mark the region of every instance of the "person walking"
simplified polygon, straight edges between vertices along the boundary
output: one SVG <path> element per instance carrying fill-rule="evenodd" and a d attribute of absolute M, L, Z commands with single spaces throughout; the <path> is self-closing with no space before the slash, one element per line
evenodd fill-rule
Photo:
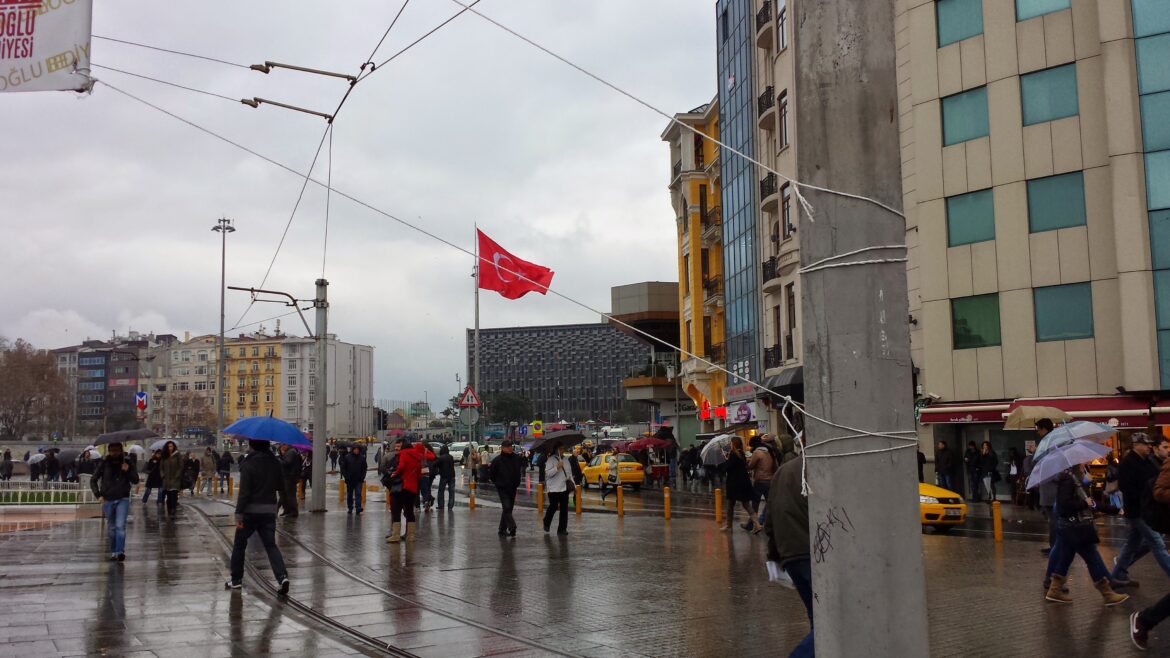
<path fill-rule="evenodd" d="M 1055 509 L 1057 485 L 1055 479 L 1043 483 L 1035 488 L 1039 509 L 1049 525 L 1049 545 L 1041 550 L 1042 554 L 1051 558 L 1051 554 L 1057 542 L 1057 516 Z M 1035 425 L 1036 445 L 1054 429 L 1054 425 L 1050 419 L 1043 418 L 1036 421 Z M 1032 464 L 1028 467 L 1029 473 L 1036 462 L 1033 448 Z M 1049 572 L 1050 574 L 1053 565 L 1050 565 Z"/>
<path fill-rule="evenodd" d="M 790 653 L 790 658 L 811 658 L 815 655 L 814 650 L 811 556 L 808 502 L 802 491 L 802 468 L 799 459 L 784 463 L 778 470 L 771 481 L 767 504 L 770 509 L 764 526 L 768 539 L 767 559 L 778 564 L 790 578 L 806 610 L 810 627 L 808 633 Z"/>
<path fill-rule="evenodd" d="M 390 475 L 391 485 L 391 506 L 392 522 L 391 533 L 387 540 L 391 543 L 398 543 L 402 540 L 403 516 L 405 516 L 405 535 L 408 542 L 415 540 L 415 509 L 417 502 L 422 463 L 429 453 L 433 459 L 433 455 L 422 442 L 408 445 L 406 439 L 398 439 L 397 465 Z M 397 479 L 397 488 L 393 485 Z"/>
<path fill-rule="evenodd" d="M 164 501 L 164 495 L 165 491 L 162 482 L 162 475 L 160 467 L 162 456 L 162 450 L 155 450 L 145 465 L 146 480 L 145 483 L 145 492 L 142 498 L 142 503 L 147 503 L 153 490 L 157 489 L 156 503 L 161 508 Z"/>
<path fill-rule="evenodd" d="M 479 482 L 479 467 L 481 463 L 481 455 L 478 449 L 472 446 L 466 461 L 468 467 L 471 471 L 471 480 L 477 483 Z"/>
<path fill-rule="evenodd" d="M 963 458 L 969 489 L 969 493 L 968 500 L 972 502 L 982 500 L 980 493 L 979 462 L 979 452 L 974 441 L 969 441 L 965 452 Z"/>
<path fill-rule="evenodd" d="M 340 475 L 345 484 L 347 513 L 362 514 L 361 488 L 366 478 L 368 467 L 367 463 L 358 446 L 354 444 L 349 452 L 340 457 Z"/>
<path fill-rule="evenodd" d="M 338 472 L 338 465 L 340 456 L 337 447 L 333 445 L 328 454 L 331 465 L 331 472 L 334 473 Z M 380 457 L 381 448 L 379 448 L 378 453 Z"/>
<path fill-rule="evenodd" d="M 107 534 L 110 550 L 110 560 L 125 561 L 125 530 L 129 508 L 131 485 L 139 483 L 138 469 L 132 456 L 124 455 L 122 443 L 110 443 L 107 447 L 107 454 L 90 482 L 91 489 L 102 503 L 102 512 L 107 524 Z"/>
<path fill-rule="evenodd" d="M 513 517 L 516 493 L 527 467 L 526 460 L 520 455 L 515 453 L 514 445 L 511 440 L 505 439 L 501 444 L 501 453 L 491 462 L 489 470 L 491 480 L 495 487 L 501 503 L 502 511 L 498 529 L 498 536 L 516 536 L 517 525 Z"/>
<path fill-rule="evenodd" d="M 1148 650 L 1149 631 L 1170 616 L 1170 592 L 1152 605 L 1140 611 L 1132 613 L 1130 617 L 1130 636 L 1135 647 L 1141 650 Z M 1149 503 L 1155 505 L 1170 505 L 1170 459 L 1164 459 L 1152 488 L 1152 495 Z M 1164 441 L 1159 445 L 1166 446 Z"/>
<path fill-rule="evenodd" d="M 736 504 L 740 504 L 748 516 L 749 522 L 744 526 L 745 530 L 754 532 L 757 523 L 754 518 L 750 506 L 752 498 L 752 488 L 747 469 L 747 461 L 744 454 L 742 438 L 733 435 L 730 442 L 730 449 L 726 463 L 726 481 L 728 504 L 727 518 L 721 529 L 725 531 L 730 530 L 734 522 Z"/>
<path fill-rule="evenodd" d="M 2 459 L 0 459 L 0 481 L 10 481 L 14 468 L 14 463 L 12 459 L 11 450 L 5 449 L 3 453 Z"/>
<path fill-rule="evenodd" d="M 611 487 L 615 495 L 619 487 L 624 486 L 620 479 L 619 464 L 620 460 L 617 454 L 612 452 L 603 457 L 607 466 L 607 477 L 598 483 L 601 490 L 601 500 L 604 502 L 609 493 Z"/>
<path fill-rule="evenodd" d="M 44 461 L 46 478 L 47 482 L 55 482 L 60 480 L 61 465 L 57 457 L 57 450 L 51 449 L 47 452 L 47 456 Z"/>
<path fill-rule="evenodd" d="M 554 447 L 554 452 L 546 461 L 543 467 L 545 476 L 545 490 L 548 497 L 548 505 L 543 520 L 544 531 L 549 533 L 554 515 L 558 510 L 560 514 L 557 529 L 557 535 L 568 535 L 567 524 L 568 500 L 572 471 L 565 455 L 564 445 L 559 443 Z"/>
<path fill-rule="evenodd" d="M 939 487 L 949 490 L 953 490 L 952 475 L 954 464 L 953 456 L 945 442 L 939 441 L 936 446 L 935 459 L 936 482 Z"/>
<path fill-rule="evenodd" d="M 1079 555 L 1086 564 L 1095 587 L 1101 595 L 1105 606 L 1112 607 L 1129 599 L 1128 595 L 1115 593 L 1111 588 L 1109 574 L 1097 548 L 1099 541 L 1092 514 L 1095 504 L 1091 497 L 1082 489 L 1082 484 L 1088 482 L 1088 475 L 1084 467 L 1080 466 L 1062 472 L 1057 479 L 1058 548 L 1052 552 L 1059 554 L 1059 559 L 1053 570 L 1050 585 L 1045 594 L 1045 599 L 1050 602 L 1071 603 L 1072 599 L 1064 588 L 1068 571 L 1075 556 Z"/>
<path fill-rule="evenodd" d="M 1137 586 L 1136 582 L 1129 578 L 1128 569 L 1145 554 L 1152 553 L 1156 561 L 1165 573 L 1170 577 L 1170 557 L 1163 536 L 1151 528 L 1142 517 L 1142 505 L 1160 472 L 1161 467 L 1170 451 L 1170 445 L 1163 436 L 1159 435 L 1152 439 L 1144 432 L 1137 432 L 1131 438 L 1133 446 L 1120 463 L 1118 478 L 1118 483 L 1122 496 L 1125 520 L 1128 528 L 1124 545 L 1116 558 L 1110 577 L 1115 586 Z"/>
<path fill-rule="evenodd" d="M 282 444 L 279 449 L 283 487 L 282 492 L 279 498 L 279 503 L 282 510 L 281 516 L 296 518 L 299 514 L 297 500 L 297 483 L 300 477 L 302 464 L 299 452 L 290 446 Z"/>
<path fill-rule="evenodd" d="M 206 447 L 203 454 L 200 458 L 200 478 L 201 476 L 199 491 L 202 496 L 205 490 L 207 497 L 211 497 L 214 493 L 215 478 L 218 465 L 218 457 L 213 451 L 211 447 Z"/>
<path fill-rule="evenodd" d="M 225 449 L 223 453 L 218 458 L 216 467 L 218 487 L 219 493 L 224 494 L 227 482 L 230 477 L 231 468 L 235 461 L 229 450 Z"/>
<path fill-rule="evenodd" d="M 178 504 L 178 494 L 182 486 L 186 461 L 179 451 L 174 441 L 167 441 L 163 447 L 160 463 L 160 470 L 163 489 L 165 493 L 166 509 L 167 513 L 172 516 L 176 513 Z"/>
<path fill-rule="evenodd" d="M 281 595 L 287 594 L 290 588 L 287 571 L 280 551 L 275 542 L 275 533 L 278 493 L 284 489 L 282 464 L 271 451 L 269 442 L 252 440 L 249 444 L 250 453 L 246 459 L 241 459 L 239 467 L 240 484 L 235 513 L 236 528 L 230 562 L 230 579 L 225 585 L 225 589 L 236 590 L 241 589 L 248 541 L 253 533 L 258 534 L 266 552 Z"/>
<path fill-rule="evenodd" d="M 763 530 L 768 508 L 766 501 L 769 493 L 771 480 L 779 466 L 766 443 L 753 439 L 751 443 L 755 445 L 747 464 L 748 471 L 756 499 L 756 510 L 758 514 L 758 522 L 753 529 L 749 523 L 742 524 L 744 528 L 758 534 Z M 765 502 L 759 505 L 760 500 Z"/>
<path fill-rule="evenodd" d="M 429 455 L 429 459 L 424 459 L 421 470 L 419 485 L 420 500 L 425 512 L 429 512 L 434 504 L 434 497 L 432 493 L 433 472 L 434 464 L 436 457 L 432 451 L 428 449 L 426 454 Z"/>
<path fill-rule="evenodd" d="M 195 496 L 195 489 L 201 468 L 200 460 L 195 452 L 193 451 L 188 453 L 184 463 L 182 488 L 187 489 L 191 496 Z"/>
<path fill-rule="evenodd" d="M 445 443 L 442 447 L 433 467 L 439 478 L 438 508 L 442 510 L 446 501 L 446 509 L 452 510 L 455 502 L 455 463 L 449 448 Z"/>
<path fill-rule="evenodd" d="M 993 502 L 996 498 L 995 484 L 999 481 L 1000 477 L 998 470 L 998 458 L 993 450 L 989 441 L 983 441 L 981 447 L 979 456 L 977 461 L 978 465 L 978 471 L 977 475 L 982 481 L 984 493 L 988 496 L 986 502 Z"/>

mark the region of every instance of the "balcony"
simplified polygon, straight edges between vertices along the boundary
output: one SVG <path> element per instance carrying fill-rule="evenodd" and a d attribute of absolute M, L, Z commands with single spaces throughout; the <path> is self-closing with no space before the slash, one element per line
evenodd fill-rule
<path fill-rule="evenodd" d="M 703 278 L 704 300 L 704 304 L 722 302 L 722 293 L 723 289 L 721 277 L 718 275 Z"/>
<path fill-rule="evenodd" d="M 777 257 L 773 256 L 763 262 L 762 267 L 762 277 L 761 281 L 764 286 L 770 281 L 779 279 L 779 274 L 778 261 Z"/>
<path fill-rule="evenodd" d="M 777 121 L 777 112 L 775 98 L 775 91 L 773 86 L 769 85 L 758 98 L 758 125 L 760 129 L 771 131 L 775 130 Z"/>
<path fill-rule="evenodd" d="M 701 223 L 702 231 L 701 236 L 704 243 L 717 242 L 721 242 L 722 235 L 721 228 L 721 206 L 714 206 L 703 211 L 701 218 Z"/>
<path fill-rule="evenodd" d="M 770 0 L 764 0 L 761 8 L 756 17 L 756 25 L 757 29 L 756 40 L 757 47 L 770 50 L 773 46 L 774 42 L 774 24 L 772 20 L 772 10 Z"/>
<path fill-rule="evenodd" d="M 705 166 L 703 169 L 704 172 L 712 182 L 718 183 L 721 178 L 720 159 L 719 153 L 717 151 L 709 162 Z"/>
<path fill-rule="evenodd" d="M 681 175 L 682 171 L 682 164 L 681 160 L 680 160 L 673 163 L 671 173 L 671 183 L 672 187 L 678 180 Z"/>
<path fill-rule="evenodd" d="M 726 360 L 725 344 L 722 342 L 709 345 L 706 351 L 706 359 L 711 362 L 718 365 L 724 364 Z"/>
<path fill-rule="evenodd" d="M 626 392 L 627 400 L 653 401 L 671 399 L 677 395 L 676 382 L 671 376 L 678 377 L 680 373 L 678 362 L 676 358 L 672 357 L 665 360 L 645 364 L 631 369 L 627 377 L 623 378 L 622 385 Z"/>
<path fill-rule="evenodd" d="M 765 370 L 782 367 L 784 360 L 784 356 L 781 344 L 777 344 L 764 349 L 764 366 Z"/>
<path fill-rule="evenodd" d="M 777 177 L 775 173 L 768 173 L 759 183 L 761 204 L 762 210 L 766 212 L 776 212 L 779 202 L 779 187 L 777 183 Z"/>

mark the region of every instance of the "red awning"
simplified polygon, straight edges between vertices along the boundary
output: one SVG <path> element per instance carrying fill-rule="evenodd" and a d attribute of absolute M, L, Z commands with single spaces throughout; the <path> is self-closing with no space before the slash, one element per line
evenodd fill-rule
<path fill-rule="evenodd" d="M 1154 425 L 1170 425 L 1170 398 L 1163 398 L 1156 401 L 1154 405 L 1150 410 Z"/>
<path fill-rule="evenodd" d="M 1022 398 L 1015 400 L 1006 413 L 1020 406 L 1049 406 L 1063 410 L 1077 420 L 1084 420 L 1106 424 L 1119 429 L 1140 429 L 1148 427 L 1151 410 L 1148 398 L 1120 396 L 1109 396 L 1058 397 L 1054 398 Z"/>
<path fill-rule="evenodd" d="M 1003 414 L 1009 408 L 1010 402 L 1004 402 L 964 402 L 937 404 L 922 408 L 920 415 L 920 424 L 957 423 L 1003 423 Z"/>

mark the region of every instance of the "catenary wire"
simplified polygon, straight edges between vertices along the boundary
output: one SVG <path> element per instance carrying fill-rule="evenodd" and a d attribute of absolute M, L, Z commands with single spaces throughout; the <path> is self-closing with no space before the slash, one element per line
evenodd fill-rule
<path fill-rule="evenodd" d="M 621 325 L 653 342 L 660 344 L 721 372 L 735 380 L 749 385 L 758 390 L 772 395 L 799 410 L 806 417 L 835 428 L 851 432 L 860 436 L 907 442 L 903 445 L 877 451 L 885 452 L 907 448 L 917 444 L 914 430 L 873 431 L 856 428 L 829 420 L 808 412 L 806 408 L 790 396 L 778 392 L 681 347 L 621 320 L 607 313 L 551 288 L 543 288 L 549 293 L 579 307 L 607 318 L 611 322 Z M 475 252 L 366 202 L 343 191 L 334 189 L 334 193 L 406 227 L 474 258 L 483 263 L 489 263 L 516 277 L 540 288 L 544 287 L 521 273 L 494 263 L 485 256 L 478 256 Z M 227 138 L 157 105 L 103 82 L 107 86 L 135 100 L 287 171 L 306 178 L 318 186 L 325 187 L 324 183 L 256 151 Z M 876 451 L 867 450 L 854 452 L 827 454 L 820 457 L 842 457 L 871 454 Z M 811 491 L 804 481 L 803 486 L 806 494 Z M 785 421 L 795 430 L 790 420 L 785 417 Z M 827 442 L 810 445 L 814 448 Z M 802 460 L 806 451 L 802 450 Z"/>
<path fill-rule="evenodd" d="M 235 99 L 221 94 L 187 86 L 137 73 L 91 62 L 90 66 L 96 68 L 103 69 L 126 75 L 151 81 L 161 84 L 197 93 L 224 99 L 235 104 L 239 104 L 239 99 Z"/>
<path fill-rule="evenodd" d="M 526 36 L 474 9 L 460 0 L 451 1 L 499 28 L 589 77 L 665 118 L 672 123 L 693 134 L 711 142 L 768 172 L 793 184 L 799 201 L 811 216 L 811 206 L 799 191 L 801 187 L 812 190 L 862 201 L 873 204 L 900 217 L 905 217 L 902 212 L 873 198 L 805 183 L 785 175 L 773 168 L 739 150 L 732 147 L 717 139 L 712 137 L 681 121 L 673 115 L 577 64 Z"/>
<path fill-rule="evenodd" d="M 147 49 L 209 61 L 249 70 L 250 66 L 212 57 L 170 49 L 116 38 L 98 35 L 94 34 L 91 38 L 115 42 Z"/>
<path fill-rule="evenodd" d="M 374 57 L 394 27 L 400 17 L 403 13 L 410 1 L 411 0 L 405 0 L 395 16 L 377 44 L 366 59 L 366 64 L 371 64 Z"/>
<path fill-rule="evenodd" d="M 464 5 L 462 9 L 418 38 L 383 61 L 364 75 L 368 78 L 375 70 L 384 66 L 411 49 L 416 45 L 442 28 L 479 3 L 482 0 L 474 0 L 468 5 Z"/>

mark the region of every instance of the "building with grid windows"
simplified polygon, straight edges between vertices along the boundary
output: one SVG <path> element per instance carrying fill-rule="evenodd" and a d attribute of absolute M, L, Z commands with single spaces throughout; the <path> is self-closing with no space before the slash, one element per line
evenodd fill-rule
<path fill-rule="evenodd" d="M 1002 463 L 1011 447 L 1021 452 L 1029 433 L 1003 431 L 1002 413 L 1022 404 L 1044 404 L 1124 429 L 1170 424 L 1170 200 L 1170 2 L 1148 0 L 898 0 L 896 28 L 904 206 L 906 215 L 912 352 L 922 401 L 937 400 L 921 412 L 923 446 L 945 440 L 956 453 L 969 441 L 990 440 Z"/>
<path fill-rule="evenodd" d="M 621 379 L 649 363 L 650 349 L 646 344 L 606 323 L 480 329 L 480 398 L 485 399 L 500 393 L 520 394 L 532 401 L 535 419 L 550 421 L 612 420 L 616 416 L 640 414 L 646 410 L 626 401 Z M 473 362 L 474 330 L 467 329 L 467 355 L 469 367 Z"/>

